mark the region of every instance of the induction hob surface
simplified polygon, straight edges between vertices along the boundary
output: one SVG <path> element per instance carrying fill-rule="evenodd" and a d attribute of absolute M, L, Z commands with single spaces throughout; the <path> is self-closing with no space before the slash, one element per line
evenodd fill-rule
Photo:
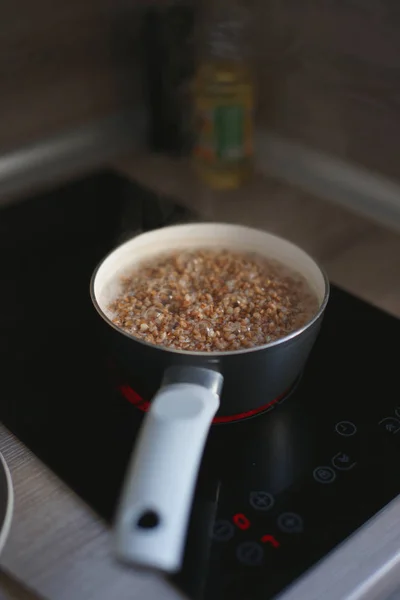
<path fill-rule="evenodd" d="M 202 463 L 192 515 L 183 571 L 175 579 L 191 598 L 268 599 L 280 593 L 382 509 L 400 493 L 397 465 L 400 459 L 400 398 L 397 393 L 398 363 L 394 349 L 400 337 L 400 321 L 333 287 L 321 333 L 307 366 L 295 389 L 265 414 L 239 423 L 213 426 Z M 91 305 L 87 287 L 92 269 L 113 244 L 116 219 L 110 218 L 109 205 L 96 199 L 97 226 L 89 227 L 92 216 L 89 211 L 79 233 L 60 223 L 56 235 L 21 236 L 13 252 L 2 253 L 2 282 L 0 351 L 2 362 L 1 395 L 1 421 L 105 519 L 111 520 L 129 455 L 144 414 L 117 390 L 123 383 L 109 367 L 112 358 L 99 335 L 97 317 Z"/>

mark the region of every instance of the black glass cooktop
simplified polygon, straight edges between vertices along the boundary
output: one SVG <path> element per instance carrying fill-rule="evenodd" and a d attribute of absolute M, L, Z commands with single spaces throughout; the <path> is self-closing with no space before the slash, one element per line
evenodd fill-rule
<path fill-rule="evenodd" d="M 400 493 L 400 399 L 397 392 L 400 321 L 333 287 L 321 333 L 297 388 L 265 414 L 241 423 L 217 425 L 211 431 L 202 465 L 190 527 L 184 568 L 176 580 L 192 599 L 271 599 L 338 545 Z M 44 203 L 10 208 L 1 223 L 1 293 L 0 298 L 1 420 L 105 519 L 111 519 L 124 472 L 143 414 L 117 391 L 115 375 L 109 365 L 112 360 L 97 327 L 97 317 L 89 302 L 88 283 L 94 265 L 115 243 L 121 206 L 115 198 L 111 207 L 102 182 L 83 207 L 75 195 L 75 205 L 61 199 L 62 215 Z M 15 232 L 13 243 L 6 237 L 11 230 Z M 45 214 L 51 227 L 42 225 Z"/>

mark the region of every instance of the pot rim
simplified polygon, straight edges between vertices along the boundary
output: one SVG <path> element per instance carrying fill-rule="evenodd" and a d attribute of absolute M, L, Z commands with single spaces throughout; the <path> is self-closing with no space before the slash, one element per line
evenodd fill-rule
<path fill-rule="evenodd" d="M 125 243 L 131 240 L 126 240 L 123 244 L 119 244 L 111 250 L 102 258 L 93 271 L 90 281 L 90 296 L 95 309 L 108 326 L 112 327 L 116 332 L 137 343 L 145 346 L 154 350 L 164 351 L 172 354 L 184 356 L 209 358 L 211 362 L 214 358 L 217 360 L 222 357 L 242 355 L 269 349 L 285 343 L 298 337 L 310 328 L 318 321 L 325 311 L 330 295 L 330 283 L 326 272 L 315 258 L 308 253 L 304 251 L 301 247 L 282 237 L 274 234 L 268 234 L 273 236 L 289 243 L 308 255 L 320 271 L 323 278 L 325 287 L 324 296 L 318 310 L 310 320 L 302 327 L 293 331 L 284 337 L 274 341 L 258 346 L 236 350 L 208 352 L 206 351 L 191 351 L 165 347 L 147 342 L 127 332 L 120 328 L 112 322 L 102 309 L 97 301 L 94 290 L 95 281 L 98 272 L 104 262 Z M 270 233 L 259 229 L 246 227 L 259 232 Z M 234 225 L 222 222 L 217 225 Z M 183 224 L 169 226 L 172 227 L 179 227 Z M 217 223 L 206 223 L 212 225 Z M 132 239 L 139 236 L 133 236 Z M 200 223 L 192 223 L 195 225 Z"/>

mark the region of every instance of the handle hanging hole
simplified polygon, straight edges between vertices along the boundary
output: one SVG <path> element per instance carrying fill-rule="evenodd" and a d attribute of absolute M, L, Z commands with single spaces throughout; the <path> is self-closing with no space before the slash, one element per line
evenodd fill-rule
<path fill-rule="evenodd" d="M 160 517 L 156 512 L 151 510 L 147 510 L 142 513 L 137 520 L 135 524 L 136 528 L 147 529 L 153 529 L 160 524 Z"/>

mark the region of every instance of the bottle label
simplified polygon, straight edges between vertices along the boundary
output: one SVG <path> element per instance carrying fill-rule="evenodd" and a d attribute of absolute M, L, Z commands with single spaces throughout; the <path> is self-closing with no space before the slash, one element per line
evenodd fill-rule
<path fill-rule="evenodd" d="M 223 106 L 215 108 L 214 119 L 214 124 L 217 155 L 220 159 L 227 160 L 236 160 L 244 157 L 245 119 L 244 108 L 240 106 Z"/>
<path fill-rule="evenodd" d="M 218 106 L 206 106 L 198 107 L 197 117 L 198 121 L 197 126 L 198 136 L 196 148 L 196 155 L 203 160 L 210 162 L 217 161 L 236 162 L 252 156 L 252 113 L 248 107 L 242 105 L 226 104 Z"/>

